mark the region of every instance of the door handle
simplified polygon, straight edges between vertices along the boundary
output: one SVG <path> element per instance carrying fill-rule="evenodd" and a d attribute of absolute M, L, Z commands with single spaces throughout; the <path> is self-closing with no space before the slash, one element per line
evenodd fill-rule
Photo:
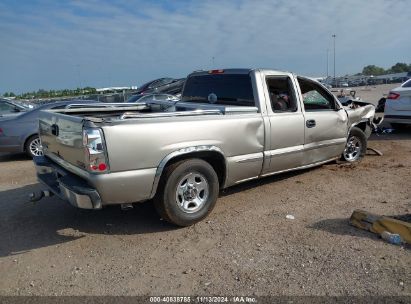
<path fill-rule="evenodd" d="M 53 124 L 51 127 L 51 131 L 52 135 L 58 136 L 59 134 L 59 128 L 57 124 Z"/>
<path fill-rule="evenodd" d="M 307 128 L 312 128 L 316 126 L 316 121 L 314 120 L 307 120 L 306 123 Z"/>

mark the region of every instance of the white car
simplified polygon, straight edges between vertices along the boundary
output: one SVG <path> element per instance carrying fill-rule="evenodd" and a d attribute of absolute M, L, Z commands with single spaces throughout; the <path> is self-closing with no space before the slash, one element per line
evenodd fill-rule
<path fill-rule="evenodd" d="M 409 79 L 400 86 L 390 91 L 390 92 L 386 100 L 384 112 L 384 121 L 389 122 L 393 128 L 401 128 L 407 125 L 411 125 L 411 79 Z"/>

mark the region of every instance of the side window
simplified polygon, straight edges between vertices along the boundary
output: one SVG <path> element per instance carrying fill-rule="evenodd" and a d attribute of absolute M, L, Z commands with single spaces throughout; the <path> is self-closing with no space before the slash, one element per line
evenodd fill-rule
<path fill-rule="evenodd" d="M 267 88 L 269 93 L 272 110 L 275 112 L 293 112 L 297 111 L 296 95 L 294 91 L 292 83 L 290 78 L 285 76 L 268 76 L 266 79 Z"/>
<path fill-rule="evenodd" d="M 154 88 L 155 88 L 161 85 L 163 80 L 158 80 L 153 82 L 147 87 L 151 89 Z"/>
<path fill-rule="evenodd" d="M 148 87 L 151 88 L 155 88 L 171 83 L 173 79 L 169 78 L 163 78 L 165 79 L 160 79 L 156 81 L 155 81 Z"/>
<path fill-rule="evenodd" d="M 319 85 L 313 81 L 301 78 L 297 78 L 299 83 L 302 95 L 304 107 L 306 111 L 321 110 L 334 110 L 336 107 L 335 102 L 333 96 L 324 89 Z"/>
<path fill-rule="evenodd" d="M 15 106 L 12 105 L 7 103 L 0 103 L 0 111 L 4 113 L 11 113 L 15 112 Z"/>

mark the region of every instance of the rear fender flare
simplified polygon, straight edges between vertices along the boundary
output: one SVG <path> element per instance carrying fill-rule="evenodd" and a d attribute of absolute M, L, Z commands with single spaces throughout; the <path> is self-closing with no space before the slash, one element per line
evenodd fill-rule
<path fill-rule="evenodd" d="M 176 158 L 181 156 L 193 154 L 194 157 L 196 152 L 216 152 L 220 154 L 224 158 L 225 164 L 225 178 L 227 175 L 227 171 L 228 171 L 226 158 L 223 152 L 219 147 L 211 145 L 203 145 L 199 146 L 193 146 L 180 149 L 170 153 L 162 159 L 158 167 L 157 168 L 153 183 L 152 190 L 150 195 L 150 199 L 154 197 L 157 191 L 158 185 L 162 174 L 165 168 L 169 162 Z M 225 180 L 224 182 L 223 184 L 225 184 Z"/>

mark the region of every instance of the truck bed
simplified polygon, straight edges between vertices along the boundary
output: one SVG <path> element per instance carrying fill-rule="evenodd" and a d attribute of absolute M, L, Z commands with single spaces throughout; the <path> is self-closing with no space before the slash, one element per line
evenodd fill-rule
<path fill-rule="evenodd" d="M 51 112 L 67 115 L 81 117 L 95 122 L 112 121 L 134 118 L 150 118 L 163 117 L 186 116 L 209 115 L 219 115 L 239 113 L 255 113 L 259 110 L 255 107 L 237 106 L 229 106 L 205 104 L 193 104 L 186 102 L 173 103 L 167 102 L 158 102 L 154 103 L 134 104 L 90 104 L 86 105 L 78 104 L 72 104 L 68 109 L 48 110 Z"/>

